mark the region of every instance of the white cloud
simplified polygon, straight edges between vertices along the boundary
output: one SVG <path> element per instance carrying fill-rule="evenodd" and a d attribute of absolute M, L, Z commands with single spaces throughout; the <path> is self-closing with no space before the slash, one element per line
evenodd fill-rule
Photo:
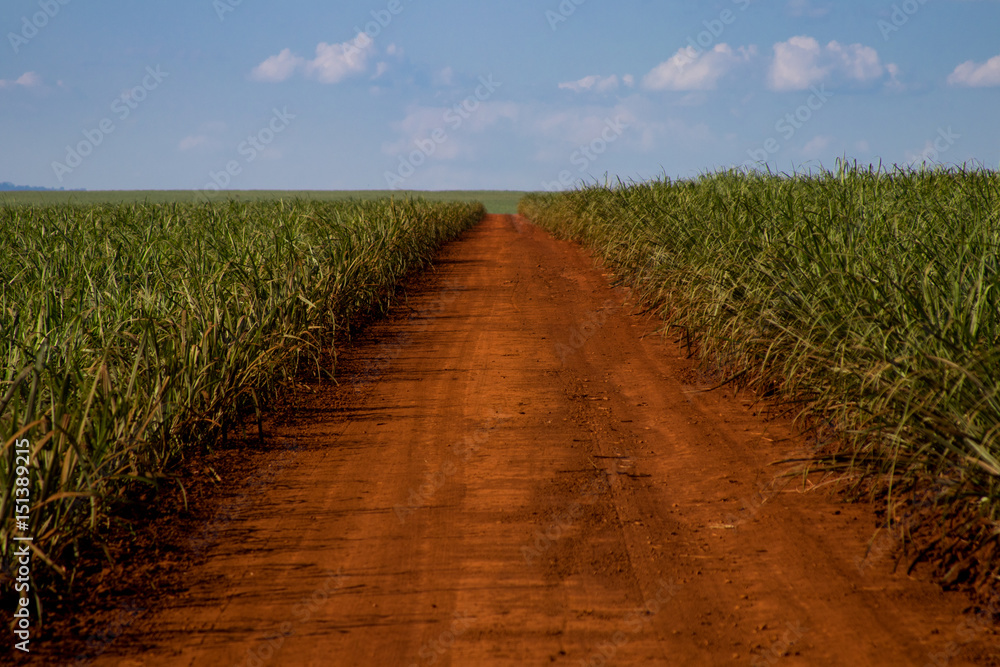
<path fill-rule="evenodd" d="M 618 88 L 620 84 L 617 74 L 606 77 L 602 77 L 598 75 L 591 75 L 576 81 L 561 83 L 558 85 L 559 89 L 570 90 L 577 93 L 593 91 L 593 92 L 604 93 L 612 91 Z"/>
<path fill-rule="evenodd" d="M 585 77 L 576 81 L 566 82 L 558 84 L 559 89 L 568 90 L 579 93 L 588 92 L 607 93 L 616 90 L 622 85 L 629 88 L 634 87 L 635 83 L 635 77 L 629 73 L 620 78 L 616 75 L 604 77 L 597 75 L 593 75 Z"/>
<path fill-rule="evenodd" d="M 42 85 L 42 79 L 36 72 L 26 72 L 16 80 L 16 83 L 24 87 L 37 87 Z"/>
<path fill-rule="evenodd" d="M 375 52 L 374 41 L 365 34 L 359 33 L 355 39 L 341 44 L 332 44 L 320 43 L 316 49 L 316 58 L 306 63 L 305 68 L 306 75 L 323 83 L 337 83 L 350 76 L 364 72 L 367 66 L 368 60 Z"/>
<path fill-rule="evenodd" d="M 287 47 L 278 54 L 268 58 L 254 69 L 251 76 L 254 80 L 266 82 L 279 82 L 284 81 L 291 77 L 297 68 L 304 64 L 304 59 L 293 54 Z"/>
<path fill-rule="evenodd" d="M 890 79 L 884 84 L 888 90 L 899 92 L 906 90 L 906 86 L 899 80 L 900 70 L 899 66 L 894 63 L 887 63 L 885 69 Z"/>
<path fill-rule="evenodd" d="M 642 80 L 643 87 L 649 90 L 671 90 L 676 91 L 709 90 L 715 89 L 720 78 L 739 65 L 748 61 L 756 55 L 756 47 L 742 47 L 735 51 L 727 44 L 721 42 L 710 51 L 699 53 L 695 48 L 690 46 L 681 49 L 668 60 L 656 66 Z"/>
<path fill-rule="evenodd" d="M 873 48 L 859 44 L 844 45 L 832 40 L 827 46 L 827 51 L 835 60 L 835 67 L 849 79 L 860 82 L 869 82 L 881 78 L 885 70 L 881 62 L 878 52 Z M 898 71 L 892 63 L 893 71 Z"/>
<path fill-rule="evenodd" d="M 17 87 L 32 88 L 42 86 L 42 79 L 37 73 L 29 71 L 23 74 L 17 80 L 8 80 L 0 79 L 0 89 Z"/>
<path fill-rule="evenodd" d="M 869 83 L 881 79 L 888 70 L 894 77 L 898 70 L 893 64 L 884 67 L 877 52 L 874 48 L 858 44 L 843 45 L 835 40 L 822 47 L 817 40 L 808 36 L 797 36 L 773 46 L 774 56 L 768 76 L 769 88 L 778 91 L 803 90 L 834 78 L 859 83 Z"/>
<path fill-rule="evenodd" d="M 251 76 L 254 80 L 265 82 L 282 82 L 292 77 L 297 71 L 301 71 L 305 76 L 323 83 L 332 84 L 338 83 L 351 76 L 361 74 L 367 70 L 369 61 L 375 53 L 374 41 L 364 33 L 360 33 L 353 39 L 343 43 L 331 44 L 323 42 L 317 45 L 314 59 L 308 60 L 296 55 L 286 48 L 276 55 L 269 57 L 252 71 Z"/>
<path fill-rule="evenodd" d="M 451 66 L 447 66 L 436 72 L 433 77 L 433 84 L 439 86 L 454 86 L 454 70 Z"/>
<path fill-rule="evenodd" d="M 950 85 L 970 87 L 987 87 L 1000 86 L 1000 54 L 981 64 L 971 61 L 964 62 L 956 67 L 946 80 Z"/>
<path fill-rule="evenodd" d="M 769 85 L 774 90 L 795 90 L 804 89 L 825 79 L 829 72 L 829 68 L 819 64 L 822 55 L 820 45 L 813 37 L 794 37 L 789 40 L 773 45 L 774 57 L 769 74 Z"/>

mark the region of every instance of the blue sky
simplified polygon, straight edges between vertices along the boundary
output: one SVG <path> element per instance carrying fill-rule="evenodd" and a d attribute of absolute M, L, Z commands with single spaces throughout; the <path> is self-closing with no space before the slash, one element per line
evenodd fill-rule
<path fill-rule="evenodd" d="M 285 0 L 176 0 L 170 3 L 117 0 L 4 0 L 0 14 L 0 181 L 55 187 L 98 189 L 552 189 L 608 175 L 630 179 L 681 177 L 762 160 L 782 171 L 832 165 L 838 156 L 888 164 L 977 161 L 995 169 L 1000 159 L 1000 0 L 825 1 L 821 0 L 723 0 L 694 3 L 641 0 L 510 0 L 494 3 L 404 0 Z"/>

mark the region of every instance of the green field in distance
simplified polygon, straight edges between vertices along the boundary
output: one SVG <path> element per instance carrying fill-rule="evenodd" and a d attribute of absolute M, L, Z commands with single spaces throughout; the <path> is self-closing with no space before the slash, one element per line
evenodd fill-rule
<path fill-rule="evenodd" d="M 517 212 L 518 201 L 527 193 L 516 191 L 311 191 L 265 190 L 211 192 L 154 190 L 150 191 L 14 191 L 0 192 L 0 204 L 45 205 L 124 203 L 180 203 L 233 200 L 242 201 L 254 201 L 284 199 L 300 199 L 322 201 L 352 199 L 375 199 L 393 197 L 420 197 L 430 202 L 445 201 L 481 201 L 492 214 L 513 214 Z"/>

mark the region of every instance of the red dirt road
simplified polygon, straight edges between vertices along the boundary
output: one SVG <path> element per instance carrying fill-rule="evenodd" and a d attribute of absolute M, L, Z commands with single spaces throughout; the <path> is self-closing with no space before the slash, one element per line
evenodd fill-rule
<path fill-rule="evenodd" d="M 879 540 L 865 557 L 875 527 L 870 508 L 839 504 L 824 487 L 804 493 L 800 484 L 771 483 L 780 469 L 769 464 L 807 447 L 784 423 L 754 417 L 749 398 L 690 384 L 690 361 L 629 303 L 626 290 L 612 289 L 587 254 L 513 216 L 492 216 L 444 250 L 437 268 L 399 316 L 372 328 L 369 339 L 342 356 L 355 375 L 315 388 L 303 408 L 272 434 L 290 445 L 272 454 L 241 510 L 211 529 L 220 539 L 207 542 L 207 562 L 187 573 L 187 593 L 162 601 L 161 610 L 136 622 L 95 664 L 122 665 L 485 665 L 722 664 L 853 665 L 1000 664 L 995 632 L 963 612 L 968 600 L 892 570 L 889 545 Z"/>

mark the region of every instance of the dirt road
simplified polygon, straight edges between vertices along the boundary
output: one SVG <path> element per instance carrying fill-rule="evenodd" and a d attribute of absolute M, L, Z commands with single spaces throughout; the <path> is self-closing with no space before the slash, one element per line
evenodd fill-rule
<path fill-rule="evenodd" d="M 655 323 L 643 316 L 578 247 L 554 239 L 517 217 L 494 216 L 445 249 L 435 273 L 395 319 L 380 325 L 342 360 L 354 372 L 337 386 L 317 387 L 304 408 L 272 435 L 283 444 L 250 488 L 242 508 L 210 528 L 218 539 L 204 541 L 208 561 L 188 573 L 189 589 L 131 627 L 96 664 L 243 665 L 493 665 L 714 664 L 853 665 L 998 664 L 996 636 L 975 618 L 961 615 L 968 601 L 892 570 L 891 543 L 877 539 L 867 553 L 875 525 L 868 508 L 838 504 L 826 491 L 772 483 L 776 461 L 807 446 L 782 423 L 755 416 L 748 397 L 721 390 L 701 393 L 680 350 L 655 334 Z"/>

